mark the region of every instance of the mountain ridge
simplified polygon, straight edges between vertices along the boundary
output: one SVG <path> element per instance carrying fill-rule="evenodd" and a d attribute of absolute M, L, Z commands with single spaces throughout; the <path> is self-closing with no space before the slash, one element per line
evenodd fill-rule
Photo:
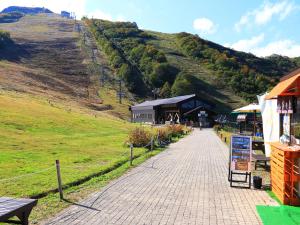
<path fill-rule="evenodd" d="M 53 12 L 46 8 L 42 7 L 29 7 L 13 6 L 9 6 L 1 11 L 1 13 L 8 13 L 17 12 L 27 14 L 31 14 L 48 13 L 53 13 Z"/>

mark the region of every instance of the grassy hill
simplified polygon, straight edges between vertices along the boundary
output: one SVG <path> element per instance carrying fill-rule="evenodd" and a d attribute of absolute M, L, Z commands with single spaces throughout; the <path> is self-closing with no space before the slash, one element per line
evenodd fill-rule
<path fill-rule="evenodd" d="M 123 118 L 128 120 L 129 114 L 128 108 L 129 102 L 125 99 L 124 104 L 118 104 L 116 96 L 116 86 L 110 85 L 106 87 L 109 91 L 107 95 L 111 96 L 113 92 L 115 100 L 111 99 L 107 102 L 102 99 L 107 99 L 106 92 L 99 96 L 100 84 L 100 76 L 104 73 L 108 76 L 113 76 L 114 72 L 107 64 L 106 56 L 100 51 L 96 53 L 96 63 L 92 62 L 91 53 L 95 48 L 91 42 L 91 45 L 83 44 L 83 36 L 78 31 L 73 20 L 63 18 L 55 14 L 39 14 L 37 15 L 26 15 L 13 22 L 8 23 L 0 21 L 0 30 L 10 33 L 13 44 L 4 46 L 0 50 L 0 88 L 6 90 L 11 90 L 33 94 L 44 97 L 52 101 L 72 106 L 80 107 L 93 114 L 109 109 L 109 113 Z"/>
<path fill-rule="evenodd" d="M 50 102 L 45 98 L 23 93 L 8 91 L 0 91 L 0 143 L 1 147 L 0 156 L 0 195 L 15 197 L 42 197 L 31 218 L 36 223 L 51 216 L 69 205 L 73 202 L 85 197 L 91 192 L 98 190 L 112 179 L 122 175 L 129 167 L 129 148 L 125 144 L 128 138 L 128 133 L 135 125 L 102 112 L 96 116 L 89 114 L 77 107 L 70 108 L 63 104 Z M 56 159 L 60 159 L 62 178 L 64 189 L 64 195 L 67 201 L 59 201 L 58 195 L 51 192 L 57 188 L 57 182 L 55 164 Z M 134 148 L 134 155 L 139 157 L 134 163 L 140 163 L 153 154 L 157 154 L 159 150 L 146 154 L 144 148 Z"/>
<path fill-rule="evenodd" d="M 19 94 L 11 92 L 2 92 L 0 95 L 0 105 L 1 109 L 0 116 L 1 120 L 0 127 L 0 141 L 1 145 L 0 160 L 0 180 L 18 176 L 42 170 L 53 165 L 55 160 L 60 158 L 64 172 L 64 183 L 68 183 L 88 175 L 104 167 L 121 159 L 126 150 L 128 154 L 128 149 L 124 144 L 127 138 L 128 130 L 134 126 L 129 123 L 106 115 L 89 115 L 76 109 L 71 110 L 63 105 L 50 103 L 45 99 L 26 94 Z M 0 191 L 0 195 L 21 196 L 32 196 L 56 187 L 55 173 L 51 170 L 37 175 L 38 185 L 35 186 L 36 179 L 31 179 L 23 178 L 5 182 L 7 185 L 1 185 Z"/>
<path fill-rule="evenodd" d="M 275 56 L 264 58 L 260 58 L 248 53 L 235 51 L 212 42 L 202 39 L 198 36 L 187 33 L 169 34 L 161 33 L 139 29 L 136 23 L 122 22 L 113 22 L 101 20 L 92 20 L 84 19 L 85 22 L 90 29 L 98 43 L 98 47 L 104 51 L 109 58 L 111 67 L 115 69 L 120 78 L 124 80 L 130 91 L 138 95 L 143 98 L 150 96 L 152 90 L 156 90 L 160 97 L 167 97 L 171 96 L 195 93 L 210 101 L 214 102 L 218 106 L 217 111 L 223 112 L 252 101 L 256 101 L 256 95 L 263 93 L 274 86 L 280 77 L 286 73 L 300 66 L 299 62 L 299 58 L 292 59 L 287 57 Z"/>

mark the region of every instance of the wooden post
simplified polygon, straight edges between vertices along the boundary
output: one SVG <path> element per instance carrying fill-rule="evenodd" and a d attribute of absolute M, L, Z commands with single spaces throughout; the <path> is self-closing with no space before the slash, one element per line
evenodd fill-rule
<path fill-rule="evenodd" d="M 57 173 L 58 187 L 59 192 L 60 196 L 61 201 L 63 198 L 62 182 L 61 179 L 60 167 L 60 163 L 59 160 L 56 160 L 56 169 Z"/>
<path fill-rule="evenodd" d="M 151 146 L 150 150 L 153 151 L 154 147 L 154 139 L 152 135 L 151 140 Z"/>
<path fill-rule="evenodd" d="M 133 165 L 132 161 L 133 163 L 133 144 L 130 144 L 130 163 L 131 167 Z"/>

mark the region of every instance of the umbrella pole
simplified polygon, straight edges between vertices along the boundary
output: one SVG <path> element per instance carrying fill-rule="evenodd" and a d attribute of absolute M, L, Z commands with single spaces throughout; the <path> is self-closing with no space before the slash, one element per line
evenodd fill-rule
<path fill-rule="evenodd" d="M 256 132 L 256 110 L 254 110 L 254 122 L 253 133 L 254 131 L 253 136 L 255 136 Z"/>

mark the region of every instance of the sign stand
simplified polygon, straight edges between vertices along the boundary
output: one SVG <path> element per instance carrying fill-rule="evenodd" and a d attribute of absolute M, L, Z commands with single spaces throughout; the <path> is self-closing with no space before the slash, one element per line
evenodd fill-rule
<path fill-rule="evenodd" d="M 251 186 L 251 166 L 252 144 L 252 138 L 248 136 L 237 136 L 233 135 L 231 138 L 231 146 L 229 158 L 228 180 L 230 183 L 230 187 L 249 188 L 250 190 Z M 241 179 L 237 180 L 233 178 L 233 175 L 244 175 L 246 179 Z M 233 183 L 248 183 L 248 186 L 245 186 L 233 185 Z"/>
<path fill-rule="evenodd" d="M 230 183 L 230 187 L 248 188 L 250 189 L 251 187 L 251 172 L 244 172 L 246 173 L 238 172 L 234 172 L 232 171 L 231 170 L 229 179 Z M 246 175 L 245 180 L 233 180 L 233 175 Z M 247 186 L 243 186 L 233 185 L 233 182 L 240 183 L 249 183 L 249 185 Z M 248 178 L 249 175 L 249 180 Z"/>

